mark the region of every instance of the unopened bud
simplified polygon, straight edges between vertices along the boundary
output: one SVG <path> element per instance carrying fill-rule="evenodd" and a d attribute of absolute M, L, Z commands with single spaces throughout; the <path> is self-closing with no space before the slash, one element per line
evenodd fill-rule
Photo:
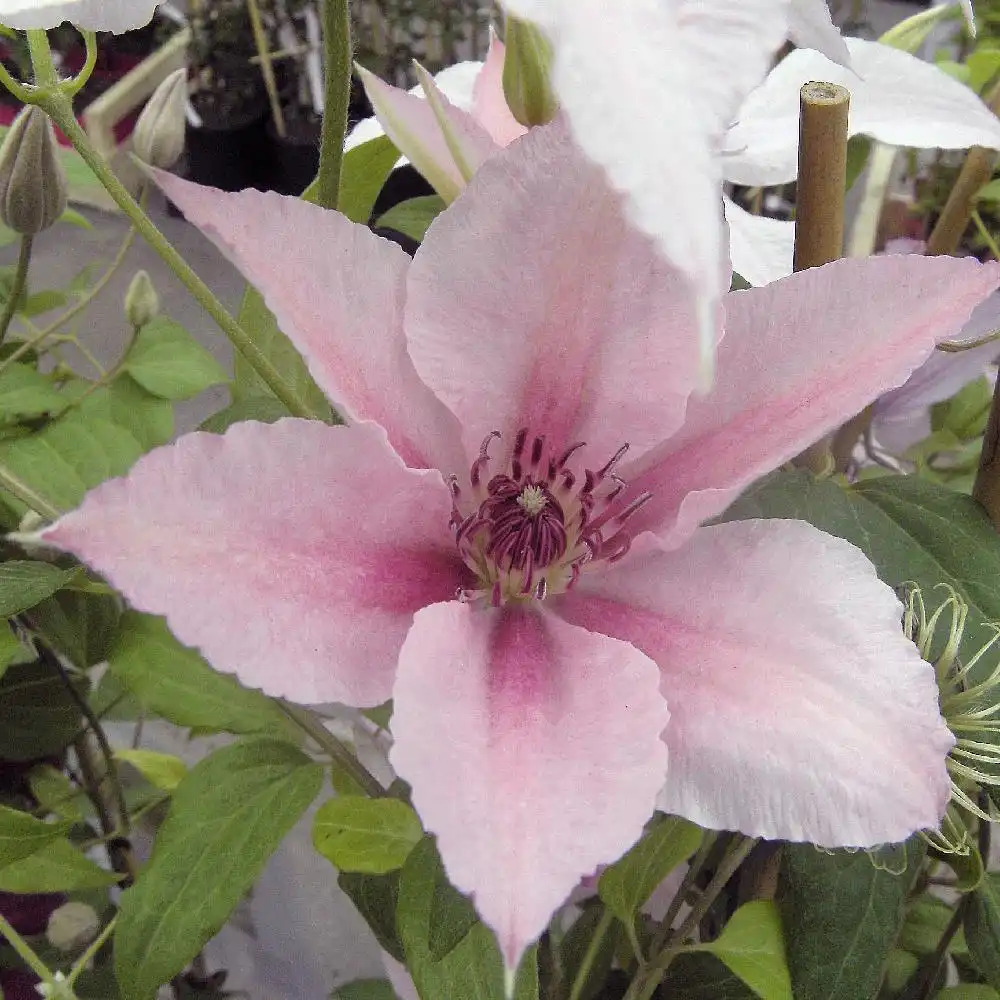
<path fill-rule="evenodd" d="M 174 165 L 183 152 L 185 137 L 185 111 L 187 95 L 187 78 L 185 69 L 181 68 L 172 73 L 160 83 L 146 104 L 137 121 L 133 133 L 133 150 L 142 161 L 157 168 L 168 169 Z"/>
<path fill-rule="evenodd" d="M 50 227 L 64 212 L 67 200 L 67 178 L 58 157 L 57 145 L 51 124 L 45 113 L 37 107 L 27 106 L 18 114 L 0 146 L 0 221 L 21 235 L 33 235 Z"/>
<path fill-rule="evenodd" d="M 100 928 L 100 921 L 97 913 L 90 905 L 76 901 L 70 901 L 56 909 L 50 916 L 46 930 L 46 938 L 53 947 L 62 952 L 69 953 L 82 949 L 96 938 Z"/>
<path fill-rule="evenodd" d="M 138 270 L 133 278 L 126 293 L 124 305 L 126 317 L 130 325 L 136 329 L 143 327 L 158 315 L 160 304 L 159 297 L 146 270 Z"/>
<path fill-rule="evenodd" d="M 526 128 L 551 122 L 559 107 L 550 84 L 550 71 L 552 59 L 552 49 L 547 39 L 537 27 L 530 23 L 508 16 L 506 21 L 505 42 L 505 55 L 502 79 L 505 98 L 514 117 Z"/>

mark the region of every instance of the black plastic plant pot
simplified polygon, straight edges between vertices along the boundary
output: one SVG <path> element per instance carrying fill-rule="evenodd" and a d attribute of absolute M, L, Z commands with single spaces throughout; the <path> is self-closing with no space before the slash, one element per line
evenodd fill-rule
<path fill-rule="evenodd" d="M 278 135 L 273 119 L 268 120 L 266 129 L 272 152 L 271 158 L 272 172 L 269 187 L 278 193 L 299 196 L 312 181 L 318 172 L 321 119 L 316 116 L 288 112 L 286 108 L 285 123 L 286 135 Z"/>
<path fill-rule="evenodd" d="M 206 123 L 199 127 L 188 125 L 186 134 L 187 164 L 187 177 L 194 182 L 219 188 L 226 191 L 236 191 L 250 187 L 262 189 L 267 186 L 272 171 L 271 160 L 272 151 L 266 133 L 267 109 L 263 107 L 240 120 L 219 125 Z"/>

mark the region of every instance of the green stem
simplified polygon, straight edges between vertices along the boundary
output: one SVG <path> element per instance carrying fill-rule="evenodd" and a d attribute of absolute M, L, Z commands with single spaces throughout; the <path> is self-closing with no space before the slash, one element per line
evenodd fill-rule
<path fill-rule="evenodd" d="M 52 982 L 53 974 L 1 913 L 0 914 L 0 936 L 6 939 L 18 955 L 45 983 Z"/>
<path fill-rule="evenodd" d="M 279 138 L 284 138 L 287 133 L 267 37 L 264 28 L 257 0 L 246 0 L 246 4 L 259 63 L 268 96 L 273 122 Z"/>
<path fill-rule="evenodd" d="M 604 940 L 615 918 L 609 908 L 605 908 L 600 920 L 589 942 L 574 980 L 568 1000 L 580 1000 Z"/>
<path fill-rule="evenodd" d="M 71 80 L 64 83 L 63 87 L 69 95 L 74 96 L 78 93 L 90 78 L 96 65 L 98 51 L 96 33 L 92 31 L 82 31 L 85 44 L 86 57 L 85 62 L 79 73 Z"/>
<path fill-rule="evenodd" d="M 0 486 L 38 514 L 53 521 L 60 517 L 62 512 L 20 479 L 4 465 L 0 464 Z"/>
<path fill-rule="evenodd" d="M 704 866 L 718 838 L 714 831 L 705 831 L 701 844 L 691 861 L 679 887 L 664 916 L 657 934 L 653 941 L 651 950 L 655 952 L 662 948 L 671 934 L 673 922 L 684 904 L 688 893 Z"/>
<path fill-rule="evenodd" d="M 3 311 L 0 315 L 0 345 L 3 342 L 17 308 L 18 302 L 25 288 L 30 263 L 33 240 L 33 236 L 29 234 L 21 235 L 18 259 L 13 279 Z"/>
<path fill-rule="evenodd" d="M 14 79 L 0 62 L 0 81 L 6 89 L 22 103 L 28 103 L 31 97 L 31 88 Z"/>
<path fill-rule="evenodd" d="M 758 838 L 746 838 L 723 859 L 713 877 L 692 908 L 691 912 L 676 933 L 671 935 L 662 951 L 657 955 L 640 971 L 623 1000 L 648 1000 L 652 996 L 669 966 L 682 949 L 685 940 L 692 934 L 739 867 L 758 843 Z"/>
<path fill-rule="evenodd" d="M 980 214 L 977 210 L 973 210 L 969 216 L 989 249 L 995 260 L 1000 260 L 1000 247 L 997 242 L 987 228 Z"/>
<path fill-rule="evenodd" d="M 936 349 L 946 353 L 956 353 L 985 345 L 994 341 L 1000 339 L 1000 329 L 974 340 L 961 342 L 944 341 L 937 344 Z"/>
<path fill-rule="evenodd" d="M 387 793 L 381 784 L 360 762 L 347 746 L 326 729 L 319 717 L 308 709 L 280 700 L 274 700 L 277 707 L 308 735 L 312 738 L 317 745 L 330 756 L 331 760 L 344 771 L 372 798 L 384 797 Z"/>
<path fill-rule="evenodd" d="M 59 82 L 58 74 L 53 61 L 49 40 L 46 31 L 42 29 L 28 29 L 26 36 L 33 69 L 35 86 L 39 88 L 54 88 L 58 86 Z"/>
<path fill-rule="evenodd" d="M 230 315 L 218 299 L 157 228 L 91 144 L 89 139 L 74 117 L 67 97 L 62 92 L 38 97 L 38 102 L 71 141 L 74 147 L 102 183 L 111 196 L 151 247 L 155 250 L 197 301 L 214 320 L 241 354 L 279 400 L 296 416 L 311 419 L 320 418 L 285 380 L 271 362 L 260 350 L 240 324 Z"/>
<path fill-rule="evenodd" d="M 107 942 L 115 928 L 118 917 L 117 913 L 108 923 L 98 936 L 77 960 L 66 978 L 66 984 L 71 990 L 80 974 L 87 969 L 88 965 L 103 945 Z"/>
<path fill-rule="evenodd" d="M 338 204 L 341 172 L 351 80 L 352 57 L 349 0 L 322 0 L 324 63 L 326 81 L 319 164 L 314 199 L 323 208 L 336 208 Z"/>

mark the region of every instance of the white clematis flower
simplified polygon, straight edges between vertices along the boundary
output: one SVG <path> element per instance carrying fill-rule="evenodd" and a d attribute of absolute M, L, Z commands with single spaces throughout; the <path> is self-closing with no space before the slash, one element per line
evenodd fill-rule
<path fill-rule="evenodd" d="M 151 20 L 159 0 L 0 0 L 0 24 L 20 30 L 55 28 L 67 20 L 79 28 L 119 33 L 143 26 Z"/>

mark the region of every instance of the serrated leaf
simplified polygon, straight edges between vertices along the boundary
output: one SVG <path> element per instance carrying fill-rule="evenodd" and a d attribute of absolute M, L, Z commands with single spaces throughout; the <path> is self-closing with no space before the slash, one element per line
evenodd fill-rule
<path fill-rule="evenodd" d="M 445 209 L 445 202 L 437 195 L 428 195 L 408 199 L 399 203 L 380 216 L 376 223 L 378 227 L 392 229 L 405 235 L 418 242 L 422 242 L 430 223 Z"/>
<path fill-rule="evenodd" d="M 353 222 L 367 224 L 378 195 L 399 158 L 399 153 L 390 139 L 383 135 L 356 146 L 345 154 L 342 163 L 337 209 Z"/>
<path fill-rule="evenodd" d="M 970 605 L 962 649 L 968 655 L 978 649 L 994 635 L 986 623 L 1000 620 L 1000 539 L 980 505 L 970 497 L 912 476 L 889 476 L 844 487 L 831 480 L 820 480 L 805 472 L 777 472 L 763 479 L 733 504 L 723 517 L 727 520 L 755 517 L 797 517 L 857 545 L 873 562 L 882 580 L 895 588 L 912 580 L 921 587 L 929 607 L 944 599 L 944 593 L 933 588 L 942 583 L 951 585 Z"/>
<path fill-rule="evenodd" d="M 899 933 L 909 888 L 924 856 L 919 841 L 913 839 L 906 844 L 908 867 L 901 875 L 892 873 L 890 864 L 875 865 L 866 851 L 826 853 L 806 844 L 785 844 L 782 849 L 781 884 L 779 892 L 787 958 L 795 1000 L 857 1000 L 875 995 L 886 959 Z"/>
<path fill-rule="evenodd" d="M 173 792 L 188 773 L 188 768 L 184 761 L 174 755 L 146 749 L 136 748 L 134 749 L 116 749 L 114 753 L 115 758 L 132 766 L 148 781 L 159 790 Z"/>
<path fill-rule="evenodd" d="M 123 368 L 142 386 L 151 393 L 169 400 L 187 399 L 212 386 L 228 381 L 226 373 L 207 350 L 203 347 L 179 324 L 165 316 L 158 316 L 139 330 L 124 360 Z"/>
<path fill-rule="evenodd" d="M 80 568 L 63 569 L 45 562 L 11 560 L 0 564 L 0 617 L 7 618 L 33 607 L 62 588 L 80 573 Z"/>
<path fill-rule="evenodd" d="M 969 897 L 964 920 L 965 936 L 971 959 L 982 974 L 994 986 L 1000 988 L 1000 873 L 989 872 L 981 884 Z"/>
<path fill-rule="evenodd" d="M 105 889 L 118 883 L 116 876 L 93 862 L 66 838 L 55 840 L 27 857 L 0 869 L 0 891 L 17 893 L 68 892 L 95 889 Z"/>
<path fill-rule="evenodd" d="M 73 824 L 65 821 L 45 822 L 24 812 L 0 804 L 0 869 L 29 856 L 48 844 L 65 835 Z"/>
<path fill-rule="evenodd" d="M 619 860 L 604 871 L 598 884 L 600 898 L 626 926 L 633 922 L 639 910 L 666 876 L 696 851 L 703 836 L 702 830 L 688 821 L 678 817 L 658 815 L 635 846 Z"/>
<path fill-rule="evenodd" d="M 123 474 L 145 450 L 130 432 L 118 425 L 74 409 L 30 436 L 0 442 L 0 460 L 12 473 L 56 507 L 66 510 L 75 508 L 89 489 L 111 477 Z M 22 511 L 24 506 L 14 502 Z"/>
<path fill-rule="evenodd" d="M 249 396 L 234 402 L 222 410 L 207 418 L 200 426 L 201 430 L 220 434 L 236 423 L 248 420 L 253 420 L 265 423 L 271 423 L 288 416 L 288 409 L 273 396 Z"/>
<path fill-rule="evenodd" d="M 390 983 L 384 980 L 358 980 L 343 986 L 333 991 L 329 1000 L 396 1000 L 396 995 Z"/>
<path fill-rule="evenodd" d="M 55 668 L 38 661 L 10 665 L 0 680 L 0 759 L 11 761 L 32 760 L 61 753 L 81 731 L 82 719 L 80 710 Z M 81 697 L 87 697 L 87 680 L 77 676 L 71 680 Z"/>
<path fill-rule="evenodd" d="M 504 1000 L 504 977 L 502 960 L 493 934 L 477 919 L 458 944 L 443 957 L 435 961 L 429 946 L 429 932 L 436 885 L 445 878 L 441 862 L 432 838 L 426 837 L 414 848 L 400 874 L 396 921 L 406 957 L 406 963 L 421 1000 L 441 1000 L 454 997 L 464 1000 Z M 515 980 L 515 1000 L 538 1000 L 537 951 L 531 948 L 522 961 Z"/>
<path fill-rule="evenodd" d="M 422 839 L 423 832 L 420 819 L 411 807 L 401 800 L 389 798 L 371 799 L 358 796 L 342 796 L 330 800 L 320 807 L 313 820 L 312 837 L 316 850 L 342 871 L 376 874 L 384 874 L 402 867 L 414 846 Z"/>
<path fill-rule="evenodd" d="M 122 895 L 115 937 L 115 960 L 117 976 L 126 1000 L 152 1000 L 159 986 L 181 971 L 223 923 L 259 875 L 268 858 L 318 793 L 322 784 L 322 769 L 293 745 L 271 740 L 258 740 L 225 747 L 200 761 L 175 790 L 168 816 L 159 830 L 150 859 L 136 884 Z"/>
<path fill-rule="evenodd" d="M 128 690 L 137 697 L 146 709 L 177 725 L 195 728 L 205 732 L 228 732 L 240 734 L 265 733 L 278 736 L 294 736 L 296 731 L 285 715 L 264 694 L 244 688 L 231 676 L 218 673 L 194 650 L 184 646 L 173 637 L 162 618 L 126 611 L 108 658 L 109 668 Z"/>
<path fill-rule="evenodd" d="M 150 392 L 123 371 L 109 384 L 89 394 L 80 404 L 80 411 L 118 425 L 128 431 L 144 449 L 148 450 L 171 441 L 174 433 L 174 410 L 171 402 Z"/>
<path fill-rule="evenodd" d="M 771 901 L 757 900 L 740 906 L 726 924 L 719 937 L 710 942 L 691 947 L 691 950 L 706 951 L 716 956 L 763 1000 L 793 1000 L 791 981 L 785 955 L 785 945 L 778 905 Z"/>
<path fill-rule="evenodd" d="M 4 421 L 55 413 L 65 408 L 68 401 L 65 395 L 59 392 L 50 378 L 28 365 L 14 362 L 0 372 L 0 421 Z"/>

